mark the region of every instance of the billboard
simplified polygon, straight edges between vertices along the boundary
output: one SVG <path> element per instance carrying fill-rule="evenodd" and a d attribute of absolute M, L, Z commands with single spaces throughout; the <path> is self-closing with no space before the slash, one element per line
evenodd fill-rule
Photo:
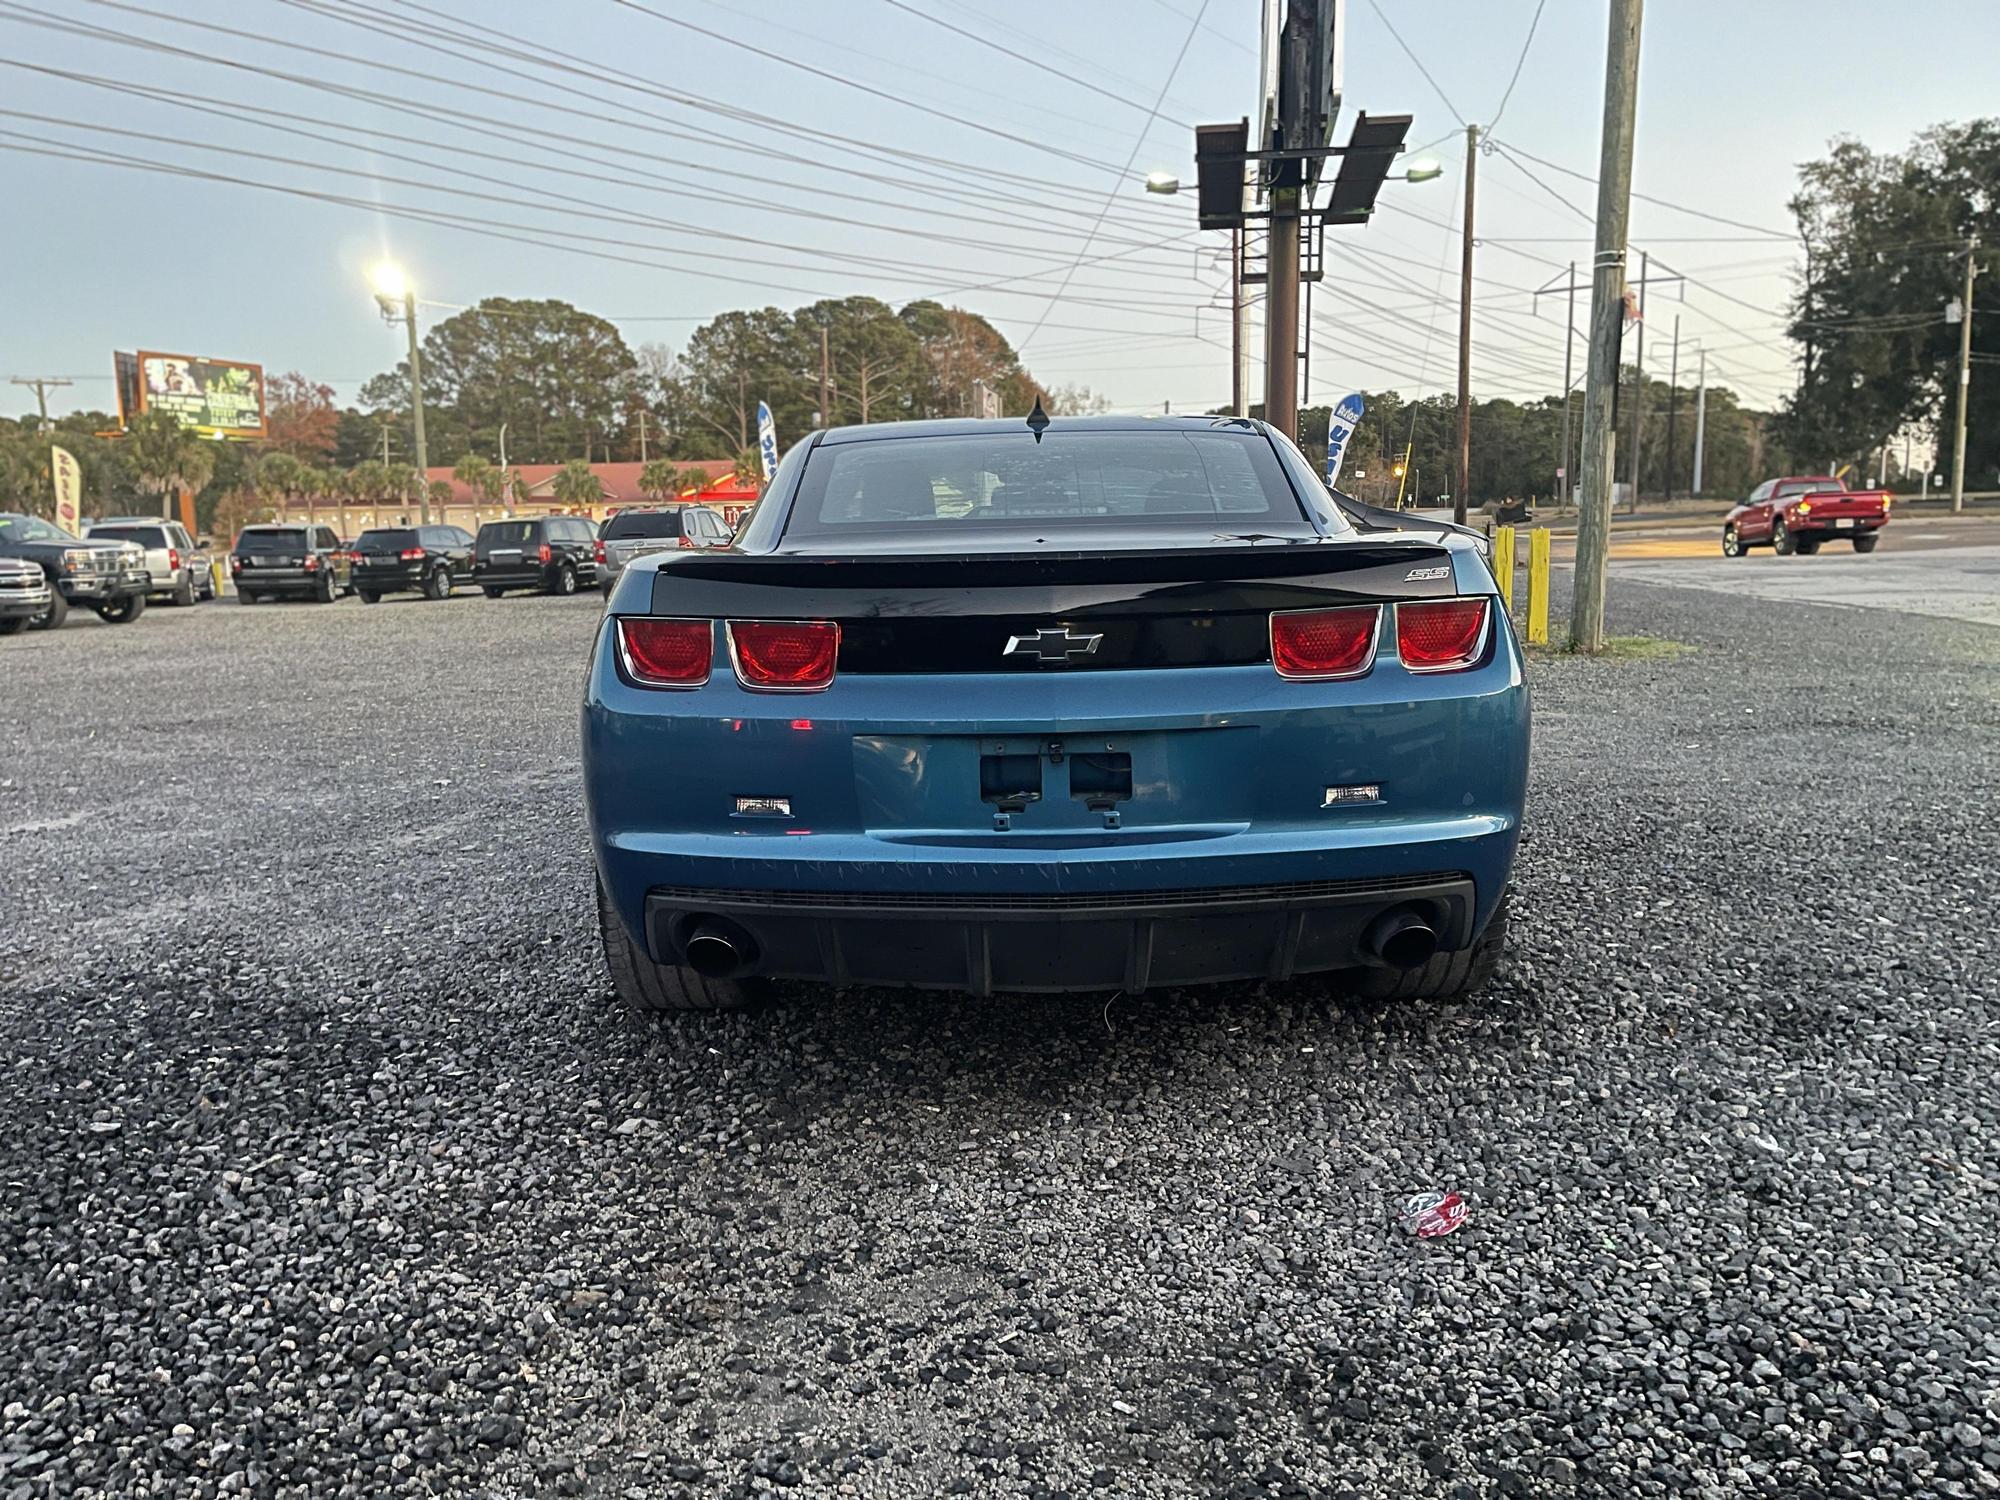
<path fill-rule="evenodd" d="M 128 423 L 140 412 L 157 409 L 171 412 L 183 425 L 205 437 L 247 439 L 265 436 L 265 396 L 263 368 L 259 364 L 142 350 L 134 356 L 115 354 L 122 419 Z"/>

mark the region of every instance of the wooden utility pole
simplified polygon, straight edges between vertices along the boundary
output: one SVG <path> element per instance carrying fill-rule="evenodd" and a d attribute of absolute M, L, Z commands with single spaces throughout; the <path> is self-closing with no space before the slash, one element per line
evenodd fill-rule
<path fill-rule="evenodd" d="M 1621 328 L 1643 0 L 1611 0 L 1594 252 L 1589 354 L 1583 432 L 1576 567 L 1569 641 L 1570 649 L 1595 653 L 1603 648 L 1609 523 L 1616 437 L 1611 415 L 1619 376 L 1619 340 Z"/>
<path fill-rule="evenodd" d="M 1462 232 L 1461 300 L 1459 328 L 1458 392 L 1458 458 L 1453 507 L 1455 522 L 1464 524 L 1467 517 L 1470 459 L 1470 415 L 1471 321 L 1474 233 L 1475 181 L 1480 127 L 1468 123 L 1466 130 L 1465 181 Z"/>
<path fill-rule="evenodd" d="M 1267 233 L 1265 420 L 1289 439 L 1297 441 L 1298 337 L 1300 278 L 1301 189 L 1297 186 L 1274 187 L 1270 193 L 1271 212 Z"/>
<path fill-rule="evenodd" d="M 1972 329 L 1974 284 L 1977 272 L 1976 255 L 1979 240 L 1974 236 L 1967 240 L 1965 255 L 1966 262 L 1961 312 L 1961 340 L 1952 481 L 1952 511 L 1957 514 L 1963 511 L 1965 457 Z"/>
<path fill-rule="evenodd" d="M 1572 261 L 1568 272 L 1565 350 L 1565 370 L 1563 394 L 1564 405 L 1559 466 L 1559 510 L 1567 506 L 1574 492 L 1575 472 L 1572 464 L 1571 417 L 1573 374 L 1574 317 L 1576 286 L 1576 264 Z"/>
<path fill-rule="evenodd" d="M 1245 365 L 1246 325 L 1243 280 L 1244 258 L 1244 227 L 1239 223 L 1231 229 L 1231 364 L 1232 393 L 1231 410 L 1237 416 L 1248 416 L 1248 395 Z"/>
<path fill-rule="evenodd" d="M 829 338 L 828 327 L 822 322 L 820 342 L 821 346 L 820 384 L 819 395 L 820 424 L 823 430 L 834 425 L 830 407 L 831 395 Z"/>
<path fill-rule="evenodd" d="M 1676 426 L 1678 389 L 1677 384 L 1679 329 L 1680 317 L 1676 315 L 1674 321 L 1673 344 L 1670 366 L 1669 405 L 1666 433 L 1666 451 L 1664 484 L 1666 503 L 1671 504 L 1674 494 Z"/>
<path fill-rule="evenodd" d="M 66 377 L 11 377 L 10 384 L 33 388 L 36 392 L 39 414 L 39 425 L 41 433 L 48 434 L 50 427 L 47 406 L 47 391 L 51 388 L 72 386 L 73 381 Z"/>

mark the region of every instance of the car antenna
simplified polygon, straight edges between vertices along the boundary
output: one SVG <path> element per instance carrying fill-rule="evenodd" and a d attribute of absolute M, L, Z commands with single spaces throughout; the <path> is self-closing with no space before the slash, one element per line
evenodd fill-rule
<path fill-rule="evenodd" d="M 1033 409 L 1026 419 L 1027 426 L 1033 431 L 1037 444 L 1041 441 L 1044 430 L 1051 425 L 1051 420 L 1043 408 L 1039 394 L 1037 394 Z"/>

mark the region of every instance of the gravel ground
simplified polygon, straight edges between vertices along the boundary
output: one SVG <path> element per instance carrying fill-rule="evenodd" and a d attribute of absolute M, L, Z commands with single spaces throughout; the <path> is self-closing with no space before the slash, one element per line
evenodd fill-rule
<path fill-rule="evenodd" d="M 198 608 L 0 642 L 12 710 L 0 726 L 0 1117 L 0 1495 L 865 1495 L 1978 1496 L 2000 1493 L 2000 1278 L 1989 1223 L 2000 1187 L 1995 958 L 1995 630 L 1679 592 L 1618 581 L 1615 623 L 1694 643 L 1680 659 L 1536 662 L 1538 752 L 1513 960 L 1474 1003 L 1372 1007 L 1255 986 L 1118 1001 L 795 991 L 758 1015 L 640 1021 L 615 1006 L 595 950 L 573 720 L 595 599 Z M 1417 1242 L 1393 1223 L 1402 1196 L 1432 1186 L 1464 1191 L 1472 1218 L 1454 1237 Z"/>

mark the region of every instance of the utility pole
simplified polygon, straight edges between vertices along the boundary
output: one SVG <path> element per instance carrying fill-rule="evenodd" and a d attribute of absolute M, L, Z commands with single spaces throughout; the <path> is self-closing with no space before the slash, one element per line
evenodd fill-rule
<path fill-rule="evenodd" d="M 1705 438 L 1705 374 L 1706 352 L 1704 347 L 1700 352 L 1700 372 L 1698 378 L 1695 423 L 1695 439 L 1691 491 L 1691 497 L 1698 499 L 1702 491 Z"/>
<path fill-rule="evenodd" d="M 1677 384 L 1679 330 L 1680 318 L 1677 314 L 1674 320 L 1673 349 L 1670 364 L 1669 408 L 1666 437 L 1665 498 L 1670 505 L 1674 497 L 1674 472 L 1677 402 L 1678 389 Z"/>
<path fill-rule="evenodd" d="M 1965 454 L 1973 313 L 1973 291 L 1977 272 L 1976 253 L 1979 243 L 1976 235 L 1966 242 L 1964 288 L 1961 306 L 1961 340 L 1952 481 L 1952 509 L 1955 514 L 1963 511 Z"/>
<path fill-rule="evenodd" d="M 1567 506 L 1574 492 L 1574 471 L 1571 461 L 1571 413 L 1573 378 L 1574 315 L 1576 286 L 1576 265 L 1573 260 L 1570 264 L 1567 285 L 1568 299 L 1566 319 L 1565 366 L 1563 397 L 1564 403 L 1561 444 L 1559 490 L 1559 509 Z"/>
<path fill-rule="evenodd" d="M 1609 523 L 1616 439 L 1611 413 L 1619 375 L 1618 347 L 1623 313 L 1624 276 L 1635 124 L 1642 0 L 1611 0 L 1594 250 L 1589 354 L 1584 419 L 1575 583 L 1569 639 L 1570 649 L 1596 653 L 1603 648 Z"/>
<path fill-rule="evenodd" d="M 642 403 L 638 409 L 640 448 L 641 446 L 641 462 L 643 466 L 648 460 L 647 425 L 647 411 Z"/>
<path fill-rule="evenodd" d="M 1635 377 L 1632 407 L 1630 497 L 1632 511 L 1637 512 L 1640 492 L 1640 464 L 1642 443 L 1643 397 L 1643 359 L 1645 328 L 1645 307 L 1650 253 L 1641 250 L 1638 286 L 1635 358 Z"/>
<path fill-rule="evenodd" d="M 822 322 L 820 342 L 821 351 L 819 399 L 820 423 L 822 429 L 828 428 L 833 424 L 830 406 L 831 396 L 829 332 L 827 326 Z M 975 416 L 982 414 L 975 412 Z"/>
<path fill-rule="evenodd" d="M 1271 215 L 1268 222 L 1266 321 L 1265 420 L 1290 440 L 1297 441 L 1297 398 L 1301 188 L 1295 184 L 1270 190 Z"/>
<path fill-rule="evenodd" d="M 415 292 L 413 287 L 404 290 L 404 321 L 406 326 L 416 459 L 420 490 L 419 495 L 421 522 L 427 525 L 431 522 L 428 473 L 428 459 L 422 389 L 422 371 Z"/>
<path fill-rule="evenodd" d="M 67 387 L 74 383 L 69 377 L 11 377 L 10 384 L 31 387 L 35 390 L 38 404 L 40 430 L 45 436 L 51 428 L 47 407 L 47 391 L 52 388 Z"/>
<path fill-rule="evenodd" d="M 1240 223 L 1231 228 L 1231 342 L 1232 412 L 1238 416 L 1248 416 L 1247 339 L 1247 324 L 1243 280 L 1245 231 Z"/>
<path fill-rule="evenodd" d="M 1458 463 L 1453 500 L 1454 519 L 1459 525 L 1466 522 L 1469 484 L 1470 440 L 1471 315 L 1474 235 L 1475 180 L 1480 127 L 1469 123 L 1466 128 L 1465 182 L 1462 233 L 1461 298 L 1459 327 L 1458 398 Z"/>

